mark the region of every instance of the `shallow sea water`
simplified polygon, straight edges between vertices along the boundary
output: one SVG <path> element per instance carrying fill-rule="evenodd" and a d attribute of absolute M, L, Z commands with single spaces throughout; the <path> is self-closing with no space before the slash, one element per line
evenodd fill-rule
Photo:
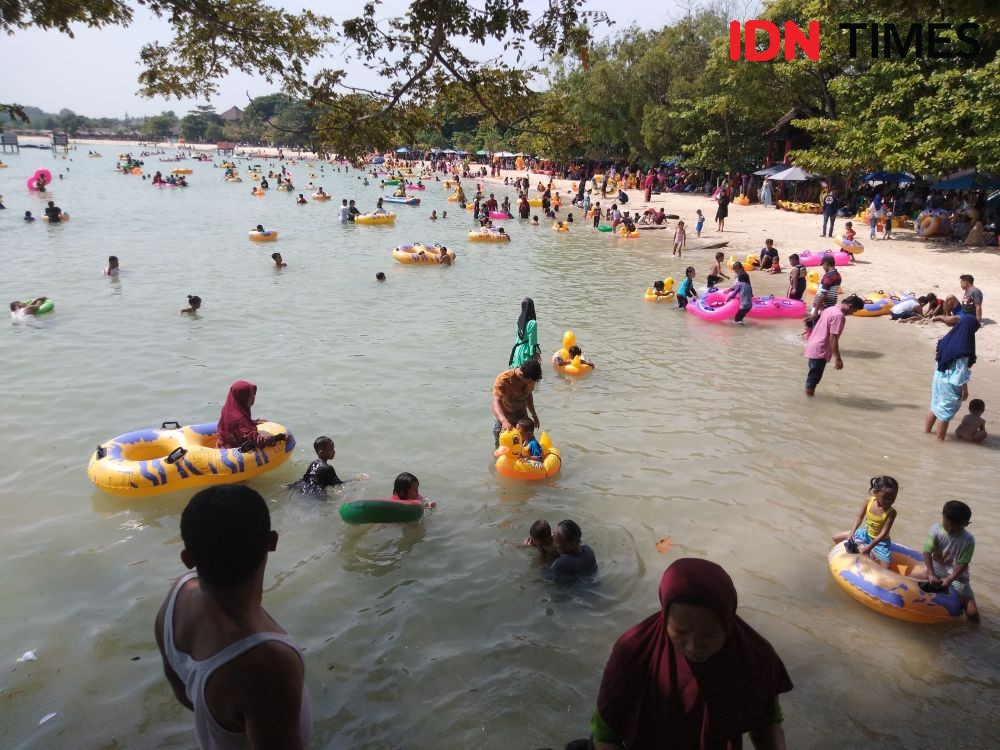
<path fill-rule="evenodd" d="M 340 226 L 335 217 L 341 196 L 370 208 L 381 191 L 326 166 L 318 180 L 336 200 L 297 207 L 290 193 L 250 198 L 251 181 L 227 185 L 213 166 L 186 160 L 193 188 L 160 190 L 112 171 L 116 147 L 104 146 L 104 159 L 53 160 L 46 152 L 21 151 L 1 173 L 4 301 L 46 293 L 57 301 L 54 315 L 0 331 L 7 440 L 0 458 L 0 661 L 0 737 L 12 748 L 192 748 L 192 716 L 176 703 L 161 671 L 151 623 L 171 581 L 182 572 L 178 516 L 191 492 L 131 501 L 96 492 L 85 475 L 90 450 L 109 437 L 169 420 L 191 423 L 215 419 L 232 380 L 248 379 L 259 386 L 255 414 L 285 423 L 300 441 L 292 460 L 252 484 L 267 497 L 281 538 L 267 568 L 265 606 L 305 649 L 316 748 L 542 748 L 584 736 L 605 661 L 617 636 L 656 609 L 658 577 L 671 560 L 685 555 L 710 557 L 731 572 L 740 594 L 742 616 L 774 643 L 797 687 L 783 699 L 789 747 L 987 748 L 1000 736 L 1000 602 L 996 451 L 934 441 L 921 432 L 934 360 L 930 347 L 899 335 L 883 320 L 850 320 L 844 335 L 845 371 L 828 373 L 814 402 L 802 396 L 805 364 L 793 321 L 718 326 L 641 296 L 652 279 L 670 274 L 679 280 L 690 262 L 703 278 L 712 253 L 690 250 L 682 261 L 670 260 L 668 232 L 625 241 L 576 226 L 568 235 L 509 221 L 510 245 L 467 243 L 471 219 L 431 183 L 419 208 L 398 207 L 395 227 Z M 902 484 L 894 539 L 917 547 L 947 498 L 969 500 L 978 547 L 971 574 L 985 624 L 923 627 L 890 620 L 851 601 L 832 582 L 825 562 L 832 532 L 849 528 L 873 475 L 894 474 Z M 522 296 L 535 298 L 543 356 L 550 357 L 569 328 L 599 366 L 588 379 L 568 380 L 547 367 L 535 398 L 542 424 L 565 456 L 561 475 L 539 484 L 510 482 L 492 472 L 490 390 L 510 351 Z M 560 590 L 544 583 L 528 552 L 515 547 L 538 517 L 578 520 L 601 565 L 599 584 Z M 386 497 L 399 470 L 412 471 L 439 508 L 411 527 L 345 527 L 336 510 L 344 496 Z M 339 475 L 371 474 L 316 503 L 285 491 L 313 457 L 311 441 L 321 433 L 336 439 Z M 70 169 L 50 194 L 73 219 L 62 226 L 21 223 L 24 209 L 41 216 L 44 203 L 23 188 L 26 177 L 39 167 Z M 393 245 L 413 241 L 449 243 L 459 255 L 453 268 L 399 266 L 390 256 Z M 260 222 L 281 232 L 275 244 L 251 244 L 245 232 Z M 112 282 L 100 275 L 108 254 L 120 255 L 123 275 Z M 199 318 L 178 315 L 189 292 L 205 299 Z M 757 292 L 781 292 L 784 280 L 754 276 Z M 292 167 L 300 191 L 318 165 Z M 269 265 L 277 249 L 290 265 L 279 272 Z M 654 543 L 668 535 L 674 548 L 661 556 Z M 430 209 L 450 212 L 447 221 L 427 222 Z M 30 648 L 39 660 L 15 663 Z"/>

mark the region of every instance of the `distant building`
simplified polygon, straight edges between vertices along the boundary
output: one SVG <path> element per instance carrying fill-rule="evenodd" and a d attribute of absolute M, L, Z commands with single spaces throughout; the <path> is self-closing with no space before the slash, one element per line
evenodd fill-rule
<path fill-rule="evenodd" d="M 242 114 L 242 110 L 235 106 L 234 106 L 219 115 L 224 122 L 235 122 L 239 120 Z"/>

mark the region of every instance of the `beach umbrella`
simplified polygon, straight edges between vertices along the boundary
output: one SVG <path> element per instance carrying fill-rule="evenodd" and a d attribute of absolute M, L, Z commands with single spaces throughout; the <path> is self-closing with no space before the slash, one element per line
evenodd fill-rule
<path fill-rule="evenodd" d="M 477 156 L 488 155 L 491 153 L 485 150 L 477 150 L 476 153 Z"/>
<path fill-rule="evenodd" d="M 875 170 L 862 176 L 862 181 L 867 182 L 886 182 L 911 183 L 915 181 L 914 176 L 908 173 L 902 172 L 887 172 L 883 170 Z"/>
<path fill-rule="evenodd" d="M 405 154 L 410 152 L 409 148 L 403 147 L 400 148 L 396 149 L 396 153 L 399 154 Z"/>
<path fill-rule="evenodd" d="M 931 186 L 934 190 L 990 190 L 1000 188 L 1000 179 L 991 174 L 982 172 L 973 169 L 954 173 L 946 177 Z"/>
<path fill-rule="evenodd" d="M 451 154 L 453 155 L 458 153 L 458 152 L 452 149 L 445 149 L 440 153 L 447 154 Z"/>
<path fill-rule="evenodd" d="M 771 178 L 774 181 L 806 181 L 816 178 L 799 167 L 791 167 L 772 175 Z"/>
<path fill-rule="evenodd" d="M 772 176 L 789 168 L 784 164 L 775 164 L 771 166 L 754 172 L 753 174 L 757 176 Z"/>

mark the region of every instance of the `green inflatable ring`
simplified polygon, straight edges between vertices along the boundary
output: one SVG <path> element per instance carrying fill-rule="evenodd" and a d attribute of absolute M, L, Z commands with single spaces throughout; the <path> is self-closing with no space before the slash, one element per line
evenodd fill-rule
<path fill-rule="evenodd" d="M 352 524 L 387 523 L 403 523 L 419 521 L 422 517 L 424 512 L 422 504 L 404 502 L 388 499 L 357 499 L 346 501 L 339 509 L 340 516 L 345 523 Z"/>
<path fill-rule="evenodd" d="M 388 185 L 399 185 L 400 181 L 399 179 L 387 179 L 382 181 L 385 183 L 383 184 Z"/>
<path fill-rule="evenodd" d="M 597 227 L 598 231 L 605 232 L 611 232 L 613 228 L 609 225 L 600 225 Z"/>
<path fill-rule="evenodd" d="M 40 315 L 52 312 L 54 309 L 54 302 L 52 299 L 48 299 L 37 309 L 36 315 Z M 26 305 L 31 303 L 33 300 L 25 300 L 24 302 Z"/>

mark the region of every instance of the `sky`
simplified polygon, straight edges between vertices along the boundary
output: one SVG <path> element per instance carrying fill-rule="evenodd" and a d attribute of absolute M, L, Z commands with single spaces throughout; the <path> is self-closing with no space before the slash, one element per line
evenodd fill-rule
<path fill-rule="evenodd" d="M 112 27 L 102 30 L 74 27 L 75 39 L 52 31 L 27 30 L 3 37 L 0 49 L 0 101 L 38 107 L 48 112 L 57 112 L 64 107 L 89 117 L 118 117 L 155 114 L 168 109 L 182 116 L 204 100 L 147 99 L 138 95 L 139 51 L 144 44 L 153 41 L 168 42 L 172 37 L 168 23 L 153 17 L 139 6 L 132 25 L 126 28 Z M 586 9 L 604 11 L 615 19 L 615 26 L 595 31 L 600 38 L 642 20 L 641 26 L 659 27 L 684 14 L 683 4 L 671 1 L 654 5 L 647 0 L 589 0 Z M 251 97 L 277 92 L 277 85 L 243 74 L 234 74 L 219 82 L 219 95 L 210 101 L 220 113 L 234 105 L 243 108 Z M 376 75 L 357 63 L 345 65 L 342 50 L 334 49 L 325 66 L 350 70 L 349 84 L 377 89 L 380 81 Z M 307 7 L 329 16 L 332 3 L 286 3 L 282 6 L 292 13 Z M 409 4 L 404 0 L 386 0 L 382 6 L 384 16 L 396 15 Z M 362 5 L 351 3 L 348 10 L 335 12 L 334 19 L 341 20 L 359 14 Z M 526 0 L 525 8 L 537 13 L 548 0 Z"/>

